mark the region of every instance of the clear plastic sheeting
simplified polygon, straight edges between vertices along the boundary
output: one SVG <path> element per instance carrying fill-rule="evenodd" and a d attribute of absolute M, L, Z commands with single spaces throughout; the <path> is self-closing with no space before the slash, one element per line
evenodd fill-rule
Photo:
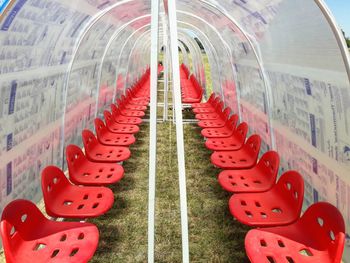
<path fill-rule="evenodd" d="M 205 88 L 210 77 L 213 91 L 220 95 L 229 107 L 250 125 L 250 134 L 257 133 L 263 138 L 262 153 L 271 148 L 277 150 L 282 158 L 280 173 L 292 169 L 299 171 L 305 179 L 305 190 L 304 209 L 317 201 L 327 201 L 337 206 L 343 214 L 350 234 L 350 81 L 349 55 L 339 29 L 322 0 L 176 0 L 179 46 L 183 55 L 182 60 Z M 150 30 L 151 16 L 151 0 L 108 1 L 104 0 L 14 0 L 9 3 L 0 20 L 0 103 L 1 107 L 0 118 L 0 212 L 11 199 L 22 198 L 38 201 L 41 197 L 40 176 L 42 168 L 50 164 L 64 166 L 64 147 L 71 143 L 81 145 L 80 133 L 84 128 L 93 128 L 94 117 L 101 116 L 105 109 L 141 76 L 149 66 L 151 38 Z M 209 62 L 210 75 L 206 75 L 203 55 L 197 41 L 202 44 Z M 348 233 L 344 261 L 350 263 L 350 236 Z M 162 47 L 165 22 L 160 19 L 159 39 Z"/>

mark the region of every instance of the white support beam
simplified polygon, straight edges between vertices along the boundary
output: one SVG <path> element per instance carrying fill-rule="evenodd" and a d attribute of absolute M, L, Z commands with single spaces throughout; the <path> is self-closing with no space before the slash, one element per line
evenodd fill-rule
<path fill-rule="evenodd" d="M 172 77 L 174 103 L 176 122 L 177 151 L 178 163 L 179 181 L 181 220 L 182 242 L 182 253 L 183 263 L 189 263 L 189 249 L 188 226 L 187 201 L 186 179 L 185 158 L 183 127 L 182 104 L 180 82 L 178 42 L 176 4 L 175 0 L 168 1 L 164 0 L 168 5 L 168 12 L 170 35 L 170 51 L 172 59 Z"/>
<path fill-rule="evenodd" d="M 150 66 L 151 71 L 150 88 L 150 132 L 149 155 L 149 193 L 148 216 L 148 263 L 154 263 L 155 233 L 155 209 L 156 187 L 156 171 L 157 151 L 156 153 L 157 145 L 157 99 L 158 77 L 158 57 L 159 45 L 158 41 L 159 29 L 159 0 L 152 0 L 151 17 L 151 43 Z"/>

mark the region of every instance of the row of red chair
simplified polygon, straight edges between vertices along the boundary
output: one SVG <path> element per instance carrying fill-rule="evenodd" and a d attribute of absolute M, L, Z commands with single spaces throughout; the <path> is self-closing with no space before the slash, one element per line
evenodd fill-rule
<path fill-rule="evenodd" d="M 237 126 L 239 117 L 234 114 L 230 116 L 231 109 L 224 109 L 223 102 L 213 93 L 207 102 L 192 104 L 192 108 L 199 125 L 203 129 L 201 133 L 206 139 L 205 146 L 214 152 L 211 156 L 211 162 L 217 167 L 224 169 L 218 176 L 218 180 L 223 189 L 235 194 L 229 199 L 229 208 L 232 215 L 243 224 L 258 228 L 249 231 L 246 236 L 245 243 L 246 252 L 252 263 L 277 263 L 284 262 L 288 263 L 313 262 L 341 262 L 345 239 L 345 227 L 342 215 L 335 207 L 330 204 L 322 202 L 311 205 L 300 219 L 304 193 L 304 182 L 302 176 L 297 171 L 286 171 L 276 183 L 280 159 L 278 153 L 274 151 L 267 151 L 258 161 L 261 143 L 260 135 L 253 134 L 247 140 L 248 124 L 243 122 Z"/>
<path fill-rule="evenodd" d="M 190 73 L 186 65 L 182 64 L 180 67 L 180 81 L 182 96 L 182 102 L 188 104 L 201 102 L 203 95 L 203 90 L 197 79 L 196 79 L 194 75 L 190 74 Z"/>
<path fill-rule="evenodd" d="M 150 83 L 149 78 L 149 69 L 140 80 L 122 96 L 118 99 L 116 104 L 111 104 L 111 112 L 104 111 L 105 122 L 98 118 L 94 121 L 96 136 L 89 130 L 83 130 L 82 136 L 85 152 L 76 145 L 67 145 L 66 150 L 69 180 L 65 175 L 62 170 L 54 166 L 48 166 L 42 172 L 41 183 L 46 212 L 51 217 L 86 219 L 99 216 L 107 212 L 112 206 L 114 202 L 114 193 L 106 186 L 115 183 L 122 179 L 124 172 L 122 165 L 117 163 L 127 159 L 132 155 L 128 147 L 136 141 L 134 136 L 139 130 L 139 125 L 149 102 Z M 89 262 L 98 246 L 99 232 L 95 225 L 85 222 L 59 222 L 47 219 L 32 202 L 25 200 L 15 200 L 6 206 L 3 212 L 0 227 L 5 255 L 7 263 L 38 262 Z"/>

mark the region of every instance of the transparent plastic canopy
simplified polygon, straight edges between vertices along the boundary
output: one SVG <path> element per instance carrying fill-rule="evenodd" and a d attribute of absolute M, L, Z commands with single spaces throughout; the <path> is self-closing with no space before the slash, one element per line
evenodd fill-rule
<path fill-rule="evenodd" d="M 212 90 L 221 96 L 225 103 L 245 121 L 250 124 L 250 134 L 259 133 L 263 140 L 263 152 L 269 149 L 277 150 L 282 158 L 281 172 L 291 169 L 298 170 L 304 177 L 306 186 L 304 208 L 317 201 L 327 201 L 337 206 L 345 217 L 348 233 L 350 225 L 350 80 L 349 54 L 340 30 L 328 9 L 322 0 L 177 0 L 177 11 L 178 43 L 182 59 L 206 90 Z M 41 197 L 39 176 L 43 167 L 53 164 L 64 167 L 64 147 L 71 143 L 82 145 L 80 134 L 84 128 L 93 128 L 93 119 L 99 115 L 149 68 L 151 44 L 151 0 L 112 1 L 94 0 L 15 0 L 3 1 L 5 10 L 1 15 L 0 26 L 0 140 L 0 183 L 1 187 L 0 210 L 13 199 L 22 198 L 38 201 Z M 164 36 L 168 26 L 165 22 L 167 1 L 161 1 L 159 33 L 160 51 L 164 44 Z M 346 249 L 344 260 L 349 263 L 350 249 Z M 206 74 L 204 56 L 208 57 L 209 69 Z M 347 235 L 347 246 L 350 246 L 350 236 Z"/>

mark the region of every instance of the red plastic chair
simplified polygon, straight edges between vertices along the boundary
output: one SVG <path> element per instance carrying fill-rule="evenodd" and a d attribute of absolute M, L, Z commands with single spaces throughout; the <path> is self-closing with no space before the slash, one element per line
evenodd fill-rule
<path fill-rule="evenodd" d="M 127 92 L 128 97 L 130 102 L 135 104 L 138 105 L 142 105 L 147 106 L 149 103 L 149 98 L 147 97 L 135 97 L 132 91 L 132 89 L 128 89 Z"/>
<path fill-rule="evenodd" d="M 58 167 L 52 166 L 47 166 L 42 172 L 42 178 L 41 183 L 46 210 L 47 214 L 53 217 L 74 218 L 90 218 L 102 215 L 108 211 L 112 206 L 114 201 L 114 197 L 113 193 L 110 189 L 105 187 L 87 186 L 82 187 L 71 184 L 63 173 Z"/>
<path fill-rule="evenodd" d="M 75 263 L 88 262 L 93 256 L 97 248 L 99 236 L 98 230 L 96 226 L 90 223 L 70 222 L 59 222 L 48 220 L 32 202 L 25 200 L 15 200 L 8 204 L 5 208 L 3 212 L 0 226 L 3 246 L 6 260 L 7 263 L 22 263 L 26 262 L 45 263 L 49 262 L 56 263 L 61 263 L 68 262 Z"/>
<path fill-rule="evenodd" d="M 227 124 L 223 127 L 219 128 L 207 128 L 202 130 L 201 133 L 203 137 L 210 138 L 226 138 L 232 136 L 236 128 L 238 121 L 238 115 L 234 114 L 233 114 L 226 123 Z"/>
<path fill-rule="evenodd" d="M 267 226 L 279 226 L 291 224 L 299 218 L 302 206 L 304 194 L 304 183 L 303 179 L 299 173 L 295 171 L 288 171 L 282 175 L 278 182 L 269 191 L 260 193 L 242 193 L 233 195 L 230 199 L 229 206 L 231 214 L 238 220 L 244 224 L 252 226 L 266 227 Z"/>
<path fill-rule="evenodd" d="M 69 178 L 71 182 L 77 185 L 86 185 L 97 186 L 115 184 L 123 178 L 124 174 L 124 169 L 121 165 L 114 163 L 98 163 L 89 161 L 79 147 L 75 145 L 68 145 L 66 148 L 66 159 L 68 166 L 69 174 Z"/>
<path fill-rule="evenodd" d="M 208 138 L 205 143 L 205 145 L 209 150 L 216 151 L 236 151 L 242 148 L 246 139 L 247 134 L 248 130 L 248 126 L 247 123 L 243 122 L 244 123 L 239 124 L 237 128 L 234 130 L 232 135 L 226 138 Z"/>
<path fill-rule="evenodd" d="M 290 262 L 297 263 L 338 263 L 342 262 L 342 258 L 345 242 L 345 226 L 343 217 L 336 207 L 328 203 L 320 202 L 309 207 L 301 218 L 295 223 L 291 225 L 278 227 L 257 229 L 250 230 L 246 236 L 245 241 L 245 247 L 248 257 L 252 263 L 286 263 Z"/>
<path fill-rule="evenodd" d="M 222 111 L 223 111 L 224 104 L 225 103 L 221 102 L 216 105 L 216 112 L 214 113 L 200 113 L 195 115 L 195 118 L 199 120 L 215 120 L 220 119 Z"/>
<path fill-rule="evenodd" d="M 131 155 L 129 148 L 120 146 L 108 146 L 100 144 L 92 132 L 88 130 L 83 130 L 82 137 L 86 155 L 89 160 L 95 162 L 106 162 L 111 163 L 120 162 L 128 159 Z"/>
<path fill-rule="evenodd" d="M 112 132 L 110 132 L 101 119 L 97 118 L 94 121 L 96 134 L 99 142 L 105 145 L 116 146 L 129 146 L 134 143 L 135 143 L 136 140 L 133 134 L 119 134 Z"/>
<path fill-rule="evenodd" d="M 134 134 L 138 132 L 139 132 L 140 128 L 136 125 L 131 124 L 127 124 L 117 123 L 110 112 L 106 111 L 104 111 L 104 116 L 106 124 L 107 129 L 112 132 L 114 133 L 123 134 Z"/>
<path fill-rule="evenodd" d="M 122 124 L 127 124 L 138 125 L 142 123 L 142 119 L 138 117 L 128 117 L 121 115 L 121 114 L 118 108 L 115 104 L 112 104 L 110 105 L 113 118 L 115 122 Z"/>
<path fill-rule="evenodd" d="M 132 92 L 129 90 L 127 90 L 127 98 L 130 104 L 139 105 L 148 106 L 149 104 L 149 100 L 146 98 L 140 98 L 134 97 L 132 96 Z"/>
<path fill-rule="evenodd" d="M 124 109 L 131 110 L 142 111 L 146 111 L 147 109 L 147 107 L 143 105 L 139 105 L 131 104 L 127 98 L 123 95 L 122 95 L 120 99 L 117 99 L 117 103 L 118 105 L 122 104 L 124 105 Z"/>
<path fill-rule="evenodd" d="M 199 108 L 212 107 L 212 103 L 215 99 L 216 97 L 215 93 L 212 93 L 207 102 L 199 103 L 195 103 L 191 105 L 193 109 L 194 108 Z"/>
<path fill-rule="evenodd" d="M 275 184 L 279 166 L 280 159 L 278 153 L 273 151 L 269 151 L 264 154 L 259 161 L 256 166 L 250 169 L 240 170 L 225 170 L 220 173 L 218 177 L 218 180 L 223 189 L 229 192 L 235 193 L 256 192 L 263 192 L 267 191 L 272 188 Z"/>
<path fill-rule="evenodd" d="M 202 120 L 198 122 L 198 126 L 204 129 L 205 128 L 217 128 L 224 127 L 226 123 L 229 118 L 231 112 L 230 108 L 226 108 L 223 112 L 220 113 L 220 118 L 215 120 Z"/>
<path fill-rule="evenodd" d="M 193 112 L 196 114 L 205 113 L 215 113 L 216 111 L 216 105 L 217 105 L 222 102 L 220 98 L 218 97 L 212 101 L 211 106 L 212 107 L 205 107 L 193 108 Z"/>
<path fill-rule="evenodd" d="M 220 151 L 214 152 L 211 156 L 211 163 L 220 168 L 227 169 L 248 169 L 252 167 L 256 164 L 260 149 L 261 143 L 261 139 L 259 135 L 252 135 L 243 146 L 240 150 L 234 151 Z"/>
<path fill-rule="evenodd" d="M 118 102 L 118 106 L 120 111 L 120 114 L 127 117 L 144 117 L 145 115 L 144 111 L 128 109 L 126 107 L 125 109 L 126 103 L 119 100 Z"/>

